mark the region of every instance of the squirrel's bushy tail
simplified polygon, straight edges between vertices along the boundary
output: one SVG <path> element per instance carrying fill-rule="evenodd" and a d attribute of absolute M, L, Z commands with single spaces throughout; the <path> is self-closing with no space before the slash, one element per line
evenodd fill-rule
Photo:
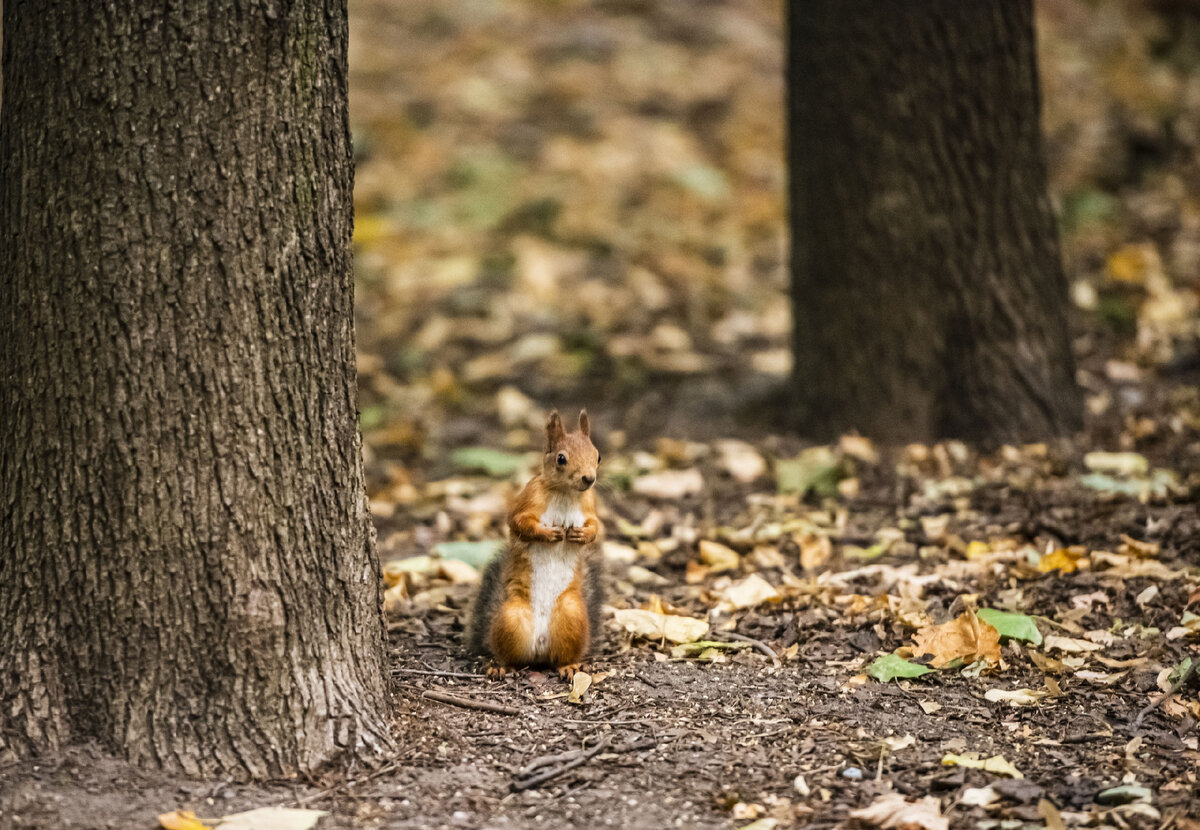
<path fill-rule="evenodd" d="M 486 641 L 489 627 L 503 600 L 501 593 L 501 578 L 502 564 L 509 551 L 505 550 L 495 555 L 484 570 L 472 610 L 467 630 L 467 647 L 472 654 L 485 656 L 489 654 Z"/>

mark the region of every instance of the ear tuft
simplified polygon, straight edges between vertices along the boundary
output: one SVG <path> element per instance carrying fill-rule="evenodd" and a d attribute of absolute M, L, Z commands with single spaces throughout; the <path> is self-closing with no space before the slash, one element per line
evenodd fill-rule
<path fill-rule="evenodd" d="M 555 409 L 550 412 L 547 420 L 546 429 L 546 447 L 547 453 L 559 445 L 565 437 L 565 429 L 561 418 L 556 408 Z"/>
<path fill-rule="evenodd" d="M 579 412 L 579 431 L 586 437 L 590 437 L 590 420 L 585 408 Z"/>

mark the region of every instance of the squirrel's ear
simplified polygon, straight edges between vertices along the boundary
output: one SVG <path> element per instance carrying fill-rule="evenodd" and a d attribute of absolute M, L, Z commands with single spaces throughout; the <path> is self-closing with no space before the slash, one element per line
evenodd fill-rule
<path fill-rule="evenodd" d="M 586 437 L 590 437 L 590 421 L 586 409 L 580 411 L 579 418 L 579 431 Z"/>
<path fill-rule="evenodd" d="M 557 409 L 553 409 L 547 419 L 546 430 L 547 443 L 546 445 L 547 451 L 554 449 L 565 437 L 565 431 L 562 420 Z"/>

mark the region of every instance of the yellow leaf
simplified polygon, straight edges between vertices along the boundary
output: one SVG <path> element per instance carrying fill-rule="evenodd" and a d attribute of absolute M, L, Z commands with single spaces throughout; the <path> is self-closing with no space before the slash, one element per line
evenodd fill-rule
<path fill-rule="evenodd" d="M 709 567 L 709 572 L 714 574 L 737 569 L 740 564 L 740 557 L 735 551 L 721 544 L 702 539 L 699 543 L 699 557 L 701 562 Z"/>
<path fill-rule="evenodd" d="M 1113 280 L 1139 286 L 1145 282 L 1149 271 L 1153 269 L 1157 271 L 1161 266 L 1158 254 L 1153 245 L 1148 243 L 1126 245 L 1109 256 L 1106 264 L 1108 274 Z"/>
<path fill-rule="evenodd" d="M 577 704 L 582 704 L 584 695 L 588 690 L 592 683 L 592 679 L 590 675 L 581 671 L 577 671 L 572 678 L 572 686 L 568 698 L 568 703 Z"/>
<path fill-rule="evenodd" d="M 196 817 L 192 811 L 174 811 L 158 815 L 159 825 L 165 830 L 211 830 L 211 828 Z"/>
<path fill-rule="evenodd" d="M 981 620 L 972 612 L 968 611 L 951 621 L 943 624 L 920 629 L 914 638 L 914 652 L 918 654 L 929 654 L 933 656 L 932 665 L 936 668 L 940 668 L 960 657 L 967 664 L 983 659 L 992 664 L 999 663 L 1001 654 L 1000 650 L 999 633 L 993 626 Z"/>
<path fill-rule="evenodd" d="M 1002 756 L 998 755 L 985 759 L 980 759 L 978 753 L 957 754 L 951 753 L 943 757 L 942 764 L 948 766 L 957 766 L 975 769 L 979 769 L 996 774 L 1003 775 L 1016 779 L 1024 778 L 1023 774 Z"/>
<path fill-rule="evenodd" d="M 1038 562 L 1038 570 L 1044 573 L 1059 569 L 1063 574 L 1074 572 L 1078 567 L 1078 562 L 1084 554 L 1074 549 L 1059 549 L 1048 554 Z"/>
<path fill-rule="evenodd" d="M 987 556 L 991 551 L 990 546 L 984 542 L 976 540 L 969 543 L 966 550 L 966 558 L 969 560 L 976 560 Z"/>

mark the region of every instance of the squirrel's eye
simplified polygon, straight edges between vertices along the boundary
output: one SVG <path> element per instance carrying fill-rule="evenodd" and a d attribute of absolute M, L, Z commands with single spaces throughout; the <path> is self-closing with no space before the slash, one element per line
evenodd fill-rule
<path fill-rule="evenodd" d="M 557 457 L 557 464 L 560 466 L 565 466 L 567 462 L 567 458 L 566 458 L 565 454 L 560 453 Z"/>
<path fill-rule="evenodd" d="M 602 457 L 601 454 L 598 453 L 597 458 L 597 463 L 600 463 Z"/>

